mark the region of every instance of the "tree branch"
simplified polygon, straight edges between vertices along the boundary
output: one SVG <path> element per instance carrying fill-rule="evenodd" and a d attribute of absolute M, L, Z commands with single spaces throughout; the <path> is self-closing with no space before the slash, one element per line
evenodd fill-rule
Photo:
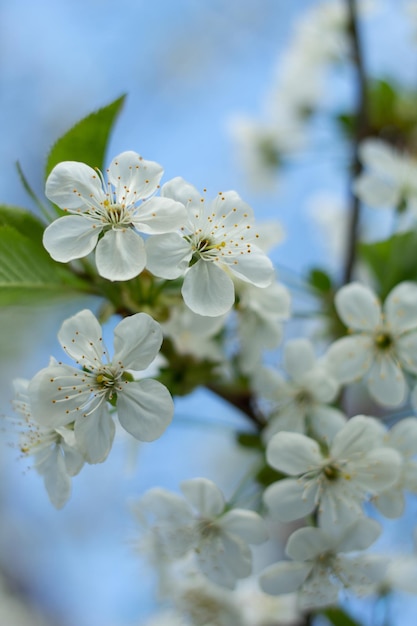
<path fill-rule="evenodd" d="M 368 136 L 369 130 L 367 87 L 366 75 L 362 49 L 359 33 L 357 11 L 357 0 L 346 0 L 349 18 L 348 29 L 351 40 L 351 50 L 357 81 L 357 100 L 355 116 L 356 120 L 356 125 L 353 143 L 353 149 L 351 169 L 351 173 L 352 179 L 358 176 L 362 168 L 359 158 L 359 147 L 362 140 Z M 343 285 L 351 281 L 356 258 L 356 250 L 359 226 L 360 208 L 360 202 L 350 189 L 350 200 L 351 204 L 350 217 L 346 255 L 344 266 L 343 279 Z"/>

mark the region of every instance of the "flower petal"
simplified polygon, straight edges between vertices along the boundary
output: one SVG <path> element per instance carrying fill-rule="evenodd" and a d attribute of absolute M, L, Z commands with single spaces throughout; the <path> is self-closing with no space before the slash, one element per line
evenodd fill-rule
<path fill-rule="evenodd" d="M 202 517 L 212 519 L 220 515 L 223 511 L 225 506 L 225 502 L 223 494 L 216 484 L 209 480 L 204 478 L 196 478 L 180 482 L 180 487 L 186 499 Z"/>
<path fill-rule="evenodd" d="M 318 443 L 314 440 L 300 433 L 284 432 L 279 432 L 272 437 L 267 447 L 266 457 L 269 464 L 276 469 L 291 475 L 296 476 L 321 466 L 323 459 Z"/>
<path fill-rule="evenodd" d="M 150 379 L 146 379 L 139 381 L 129 382 L 124 385 L 123 389 L 118 395 L 117 402 L 118 416 L 121 426 L 134 437 L 141 441 L 152 441 L 160 437 L 172 420 L 174 409 L 172 398 L 166 387 L 157 381 Z"/>
<path fill-rule="evenodd" d="M 273 518 L 283 522 L 287 522 L 304 517 L 312 512 L 316 508 L 315 500 L 317 487 L 311 487 L 305 494 L 305 486 L 302 482 L 295 479 L 284 479 L 274 483 L 266 488 L 264 495 L 264 500 L 272 517 Z"/>
<path fill-rule="evenodd" d="M 163 173 L 163 168 L 156 162 L 144 160 L 139 154 L 133 151 L 125 151 L 114 158 L 111 163 L 108 169 L 108 179 L 115 188 L 116 192 L 116 197 L 119 202 L 123 201 L 125 204 L 129 205 L 134 203 L 141 199 L 146 198 L 153 194 L 157 188 Z"/>
<path fill-rule="evenodd" d="M 386 321 L 395 333 L 403 333 L 411 330 L 417 328 L 417 284 L 410 281 L 404 281 L 396 286 L 389 294 L 386 299 L 384 305 L 384 312 L 386 317 Z"/>
<path fill-rule="evenodd" d="M 250 544 L 260 544 L 267 540 L 268 534 L 265 522 L 262 517 L 253 511 L 240 509 L 232 509 L 222 516 L 218 523 L 221 528 L 229 533 L 235 534 L 245 541 Z"/>
<path fill-rule="evenodd" d="M 105 200 L 105 195 L 100 178 L 96 171 L 84 163 L 73 161 L 64 161 L 55 166 L 48 177 L 46 184 L 45 193 L 48 198 L 62 209 L 77 210 L 86 210 L 93 205 L 92 197 L 95 204 Z"/>
<path fill-rule="evenodd" d="M 189 265 L 192 254 L 191 248 L 189 243 L 179 235 L 175 233 L 171 233 L 164 235 L 156 235 L 148 238 L 146 242 L 147 268 L 150 272 L 156 276 L 167 279 L 174 279 L 184 274 Z"/>
<path fill-rule="evenodd" d="M 131 228 L 125 229 L 112 229 L 106 232 L 103 238 L 99 241 L 96 251 L 96 262 L 98 273 L 103 277 L 113 281 L 122 281 L 129 280 L 139 275 L 145 266 L 146 260 L 145 246 L 142 238 L 135 232 Z"/>
<path fill-rule="evenodd" d="M 228 266 L 234 275 L 242 280 L 262 288 L 270 285 L 274 278 L 275 272 L 271 260 L 259 249 L 255 246 L 251 246 L 251 252 L 234 257 L 233 262 Z"/>
<path fill-rule="evenodd" d="M 79 448 L 82 452 L 87 462 L 91 464 L 101 463 L 106 459 L 111 449 L 115 433 L 115 426 L 112 417 L 109 412 L 106 402 L 103 401 L 96 409 L 86 416 L 83 416 L 76 420 L 74 430 L 76 441 Z"/>
<path fill-rule="evenodd" d="M 327 534 L 321 528 L 304 527 L 306 528 L 299 528 L 290 536 L 285 549 L 286 554 L 292 559 L 296 561 L 305 561 L 313 559 L 322 553 L 329 551 L 332 547 L 331 543 Z"/>
<path fill-rule="evenodd" d="M 145 313 L 138 313 L 131 316 L 124 318 L 116 327 L 114 331 L 114 353 L 113 362 L 122 364 L 124 369 L 141 370 L 145 370 L 152 362 L 158 353 L 161 346 L 163 337 L 161 327 L 152 317 Z"/>
<path fill-rule="evenodd" d="M 73 367 L 61 364 L 47 367 L 39 371 L 30 382 L 28 391 L 31 409 L 34 417 L 41 425 L 58 428 L 72 422 L 82 414 L 82 407 L 89 399 L 91 395 L 88 375 Z"/>
<path fill-rule="evenodd" d="M 354 335 L 356 336 L 344 337 L 335 341 L 329 348 L 325 357 L 325 362 L 326 366 L 332 373 L 336 377 L 339 382 L 344 383 L 352 382 L 363 377 L 372 365 L 373 351 L 373 341 L 371 337 L 364 335 Z"/>
<path fill-rule="evenodd" d="M 201 193 L 192 185 L 180 177 L 175 177 L 163 185 L 161 191 L 161 196 L 170 198 L 182 203 L 185 206 L 192 204 L 199 206 L 202 198 Z"/>
<path fill-rule="evenodd" d="M 62 508 L 69 498 L 71 493 L 71 481 L 66 471 L 64 458 L 60 449 L 59 445 L 54 445 L 52 449 L 45 450 L 42 454 L 37 454 L 35 466 L 38 472 L 43 476 L 45 487 L 51 502 L 58 509 Z"/>
<path fill-rule="evenodd" d="M 43 233 L 43 245 L 53 259 L 60 262 L 67 262 L 87 256 L 95 247 L 101 230 L 100 226 L 80 215 L 70 215 L 59 218 L 50 224 Z"/>
<path fill-rule="evenodd" d="M 302 339 L 295 339 L 287 342 L 284 349 L 284 366 L 289 375 L 295 382 L 299 382 L 306 372 L 312 369 L 316 363 L 316 359 L 313 347 L 309 340 L 301 338 Z"/>
<path fill-rule="evenodd" d="M 297 591 L 308 577 L 313 567 L 313 563 L 295 562 L 289 562 L 281 561 L 270 566 L 261 573 L 259 580 L 261 589 L 266 593 L 273 595 L 278 595 L 291 593 Z"/>
<path fill-rule="evenodd" d="M 102 328 L 94 314 L 89 309 L 85 309 L 64 321 L 58 333 L 58 339 L 63 349 L 76 363 L 89 369 L 96 369 L 102 365 L 103 358 L 106 354 L 106 349 L 102 337 Z"/>
<path fill-rule="evenodd" d="M 212 262 L 200 260 L 190 268 L 185 277 L 182 292 L 185 304 L 194 312 L 203 316 L 214 317 L 221 315 L 229 311 L 232 307 L 235 299 L 233 282 L 229 276 Z"/>
<path fill-rule="evenodd" d="M 392 407 L 396 407 L 402 404 L 406 400 L 407 385 L 402 370 L 391 356 L 382 357 L 376 359 L 369 371 L 367 378 L 367 386 L 372 397 L 379 403 L 385 406 Z"/>
<path fill-rule="evenodd" d="M 373 331 L 381 322 L 381 307 L 379 301 L 371 289 L 357 282 L 353 282 L 341 288 L 337 293 L 335 297 L 335 303 L 338 314 L 347 327 L 357 330 Z"/>
<path fill-rule="evenodd" d="M 137 230 L 149 234 L 161 234 L 177 230 L 183 226 L 187 220 L 187 215 L 184 205 L 169 198 L 159 197 L 154 197 L 143 203 L 133 217 L 132 222 Z"/>

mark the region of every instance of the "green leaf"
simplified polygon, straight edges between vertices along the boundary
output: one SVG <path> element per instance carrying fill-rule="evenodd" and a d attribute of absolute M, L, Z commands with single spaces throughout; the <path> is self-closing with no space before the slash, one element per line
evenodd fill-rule
<path fill-rule="evenodd" d="M 51 171 L 59 162 L 71 160 L 84 162 L 92 167 L 104 168 L 104 162 L 106 150 L 111 131 L 124 102 L 125 96 L 122 96 L 107 106 L 102 108 L 83 119 L 74 126 L 57 141 L 53 146 L 47 158 L 45 173 L 45 180 Z"/>
<path fill-rule="evenodd" d="M 310 285 L 317 290 L 322 293 L 327 294 L 332 290 L 333 286 L 331 278 L 326 272 L 319 268 L 312 268 L 309 273 L 307 279 Z"/>
<path fill-rule="evenodd" d="M 339 608 L 335 608 L 331 607 L 323 610 L 318 613 L 318 615 L 322 615 L 326 617 L 330 624 L 333 624 L 333 626 L 361 626 L 361 623 L 355 620 L 349 616 L 346 612 Z"/>
<path fill-rule="evenodd" d="M 39 218 L 29 211 L 15 206 L 0 205 L 0 226 L 10 226 L 31 239 L 41 242 L 43 233 L 45 226 Z"/>
<path fill-rule="evenodd" d="M 31 305 L 37 302 L 64 297 L 70 297 L 77 293 L 91 291 L 90 285 L 77 277 L 65 266 L 54 262 L 41 245 L 16 229 L 8 225 L 1 225 L 0 230 L 0 306 L 7 306 L 17 304 Z M 26 227 L 28 222 L 23 221 Z"/>
<path fill-rule="evenodd" d="M 359 253 L 362 260 L 368 265 L 377 281 L 379 295 L 384 299 L 394 286 L 400 282 L 407 280 L 417 281 L 417 232 L 411 231 L 397 234 L 386 240 L 373 243 L 360 244 L 359 249 Z"/>

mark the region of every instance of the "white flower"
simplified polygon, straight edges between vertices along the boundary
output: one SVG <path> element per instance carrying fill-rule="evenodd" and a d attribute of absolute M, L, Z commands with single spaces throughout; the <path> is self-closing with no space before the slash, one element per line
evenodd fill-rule
<path fill-rule="evenodd" d="M 253 231 L 254 222 L 252 209 L 242 201 L 236 192 L 219 193 L 215 200 L 206 205 L 205 200 L 194 187 L 180 178 L 176 178 L 164 185 L 161 191 L 162 195 L 181 202 L 187 209 L 187 220 L 181 228 L 181 234 L 175 233 L 150 237 L 146 243 L 147 257 L 147 267 L 154 275 L 167 279 L 173 279 L 185 275 L 181 292 L 185 303 L 194 312 L 203 316 L 216 317 L 228 312 L 234 304 L 235 296 L 232 276 L 260 287 L 265 287 L 271 283 L 274 273 L 272 263 L 256 244 L 256 235 Z"/>
<path fill-rule="evenodd" d="M 145 268 L 146 258 L 144 242 L 139 232 L 150 234 L 169 232 L 175 230 L 183 223 L 185 216 L 184 207 L 169 198 L 151 197 L 158 189 L 163 170 L 157 163 L 143 160 L 138 153 L 127 151 L 114 158 L 107 171 L 108 179 L 106 183 L 101 172 L 83 163 L 70 161 L 59 163 L 51 172 L 46 182 L 46 196 L 62 209 L 72 214 L 58 219 L 48 226 L 44 233 L 43 244 L 54 260 L 65 262 L 84 257 L 96 248 L 96 264 L 99 275 L 113 281 L 128 280 L 138 275 Z"/>
<path fill-rule="evenodd" d="M 275 281 L 263 289 L 241 281 L 235 281 L 235 287 L 238 298 L 237 313 L 237 329 L 240 343 L 239 360 L 240 366 L 243 372 L 248 374 L 254 371 L 259 365 L 263 350 L 276 348 L 280 343 L 282 336 L 282 322 L 289 319 L 291 306 L 290 295 L 286 287 Z"/>
<path fill-rule="evenodd" d="M 213 482 L 203 478 L 197 478 L 180 483 L 185 499 L 160 488 L 152 489 L 142 497 L 136 508 L 139 519 L 145 527 L 151 528 L 152 543 L 160 550 L 159 558 L 163 560 L 179 558 L 194 550 L 199 568 L 212 582 L 233 589 L 237 579 L 247 577 L 251 572 L 251 554 L 248 544 L 263 543 L 267 537 L 266 528 L 263 520 L 256 512 L 240 509 L 228 510 L 222 493 Z"/>
<path fill-rule="evenodd" d="M 292 561 L 282 561 L 269 566 L 260 576 L 260 587 L 267 593 L 278 595 L 298 591 L 300 608 L 320 607 L 337 603 L 340 589 L 351 590 L 361 594 L 373 591 L 374 587 L 366 557 L 358 556 L 350 557 L 345 554 L 367 549 L 379 536 L 381 528 L 376 521 L 365 518 L 361 518 L 353 522 L 337 534 L 329 534 L 320 528 L 305 527 L 297 530 L 290 536 L 285 551 Z"/>
<path fill-rule="evenodd" d="M 283 595 L 279 597 L 267 594 L 260 590 L 257 579 L 252 577 L 244 580 L 239 585 L 234 594 L 236 604 L 241 607 L 244 618 L 241 626 L 287 626 L 299 624 L 302 618 L 301 613 L 297 606 L 297 595 L 293 593 Z"/>
<path fill-rule="evenodd" d="M 53 505 L 57 508 L 61 508 L 69 499 L 71 492 L 71 476 L 75 476 L 81 469 L 84 463 L 84 459 L 81 453 L 77 448 L 73 431 L 64 426 L 56 429 L 40 426 L 33 418 L 28 395 L 29 380 L 17 379 L 12 382 L 15 390 L 15 398 L 12 404 L 14 409 L 23 417 L 23 421 L 20 442 L 20 450 L 25 456 L 34 455 L 34 468 L 43 476 L 45 486 L 49 497 Z"/>
<path fill-rule="evenodd" d="M 145 370 L 157 355 L 162 342 L 162 332 L 158 323 L 145 313 L 139 313 L 123 319 L 114 330 L 114 355 L 111 361 L 102 339 L 101 326 L 91 311 L 85 309 L 63 322 L 58 338 L 64 351 L 74 360 L 81 369 L 61 363 L 47 367 L 36 374 L 29 386 L 30 402 L 34 417 L 42 425 L 57 428 L 74 423 L 75 441 L 89 463 L 101 462 L 107 457 L 113 441 L 115 428 L 108 404 L 117 404 L 119 422 L 126 431 L 140 441 L 152 441 L 162 434 L 171 421 L 173 413 L 173 402 L 168 390 L 161 383 L 150 379 L 134 381 L 128 370 Z"/>
<path fill-rule="evenodd" d="M 365 169 L 354 183 L 354 190 L 357 196 L 368 206 L 378 208 L 390 208 L 401 209 L 407 206 L 417 212 L 417 161 L 393 148 L 381 140 L 375 139 L 367 139 L 361 144 L 360 157 Z"/>
<path fill-rule="evenodd" d="M 397 481 L 388 489 L 381 492 L 373 498 L 373 502 L 380 512 L 387 517 L 392 518 L 400 517 L 404 511 L 405 503 L 403 491 L 407 490 L 417 494 L 417 461 L 413 459 L 417 454 L 417 417 L 408 417 L 400 421 L 385 433 L 381 425 L 381 433 L 384 438 L 384 445 L 392 448 L 398 452 L 401 456 L 402 462 L 400 472 Z"/>
<path fill-rule="evenodd" d="M 335 399 L 339 391 L 339 383 L 331 374 L 330 370 L 315 357 L 313 346 L 308 339 L 296 339 L 287 342 L 284 349 L 284 366 L 289 376 L 289 380 L 285 380 L 278 372 L 271 368 L 263 368 L 259 370 L 254 380 L 255 387 L 258 393 L 272 403 L 271 415 L 267 426 L 263 434 L 268 440 L 276 433 L 280 431 L 288 431 L 304 433 L 320 439 L 331 439 L 344 424 L 346 419 L 342 412 L 328 405 Z"/>
<path fill-rule="evenodd" d="M 267 446 L 267 461 L 272 467 L 293 477 L 275 482 L 265 490 L 264 499 L 272 515 L 281 521 L 289 521 L 303 517 L 311 513 L 318 507 L 320 523 L 325 529 L 333 529 L 347 524 L 363 514 L 361 506 L 368 496 L 378 494 L 392 485 L 397 481 L 401 465 L 401 457 L 395 450 L 381 446 L 379 423 L 371 417 L 357 416 L 348 421 L 335 436 L 327 452 L 314 440 L 300 433 L 280 432 L 274 435 Z"/>
<path fill-rule="evenodd" d="M 339 339 L 331 345 L 326 356 L 329 367 L 340 382 L 346 383 L 365 378 L 369 392 L 378 403 L 388 406 L 397 406 L 404 402 L 407 390 L 403 369 L 417 375 L 417 284 L 410 282 L 401 282 L 389 293 L 382 308 L 376 296 L 369 288 L 357 283 L 352 283 L 341 288 L 336 294 L 335 303 L 338 314 L 344 323 L 353 332 L 350 336 Z"/>
<path fill-rule="evenodd" d="M 192 355 L 199 360 L 222 361 L 224 357 L 221 350 L 220 344 L 216 343 L 213 338 L 224 326 L 226 319 L 225 315 L 217 317 L 204 317 L 194 313 L 184 305 L 172 309 L 170 317 L 168 321 L 161 324 L 163 330 L 164 336 L 169 337 L 172 341 L 178 354 L 187 354 Z"/>

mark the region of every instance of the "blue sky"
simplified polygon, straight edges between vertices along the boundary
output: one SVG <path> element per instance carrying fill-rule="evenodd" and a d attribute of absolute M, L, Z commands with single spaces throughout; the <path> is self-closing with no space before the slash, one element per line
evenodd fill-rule
<path fill-rule="evenodd" d="M 288 232 L 287 242 L 277 252 L 277 262 L 299 270 L 323 258 L 323 251 L 312 237 L 312 228 L 303 212 L 308 194 L 323 189 L 343 193 L 346 183 L 340 164 L 344 158 L 343 149 L 330 154 L 317 145 L 300 170 L 294 169 L 278 193 L 259 196 L 245 185 L 245 176 L 238 166 L 228 128 L 229 121 L 237 112 L 257 116 L 263 94 L 268 87 L 279 55 L 291 35 L 291 28 L 300 12 L 314 4 L 314 0 L 174 0 L 121 0 L 116 4 L 107 0 L 40 0 L 33 4 L 24 0 L 3 0 L 0 7 L 0 100 L 2 139 L 0 147 L 1 200 L 7 204 L 31 206 L 15 173 L 14 162 L 18 159 L 35 189 L 42 195 L 42 176 L 45 154 L 55 139 L 80 118 L 124 93 L 129 95 L 111 142 L 109 158 L 124 150 L 133 149 L 165 166 L 165 180 L 179 174 L 200 188 L 206 187 L 213 192 L 235 188 L 254 208 L 259 219 L 278 218 Z M 153 601 L 151 576 L 142 569 L 130 547 L 136 531 L 126 503 L 157 483 L 176 490 L 179 480 L 201 475 L 216 479 L 229 495 L 238 481 L 233 470 L 242 471 L 251 460 L 235 451 L 229 426 L 192 426 L 193 418 L 218 416 L 233 424 L 245 425 L 241 418 L 208 395 L 198 391 L 190 400 L 178 402 L 178 421 L 159 442 L 133 450 L 126 439 L 119 440 L 106 464 L 86 468 L 74 482 L 73 499 L 58 513 L 50 505 L 39 477 L 15 459 L 17 451 L 5 446 L 2 462 L 0 549 L 3 563 L 13 564 L 13 575 L 65 626 L 131 626 L 152 609 Z M 86 305 L 95 308 L 94 302 L 0 312 L 0 322 L 5 330 L 0 345 L 6 356 L 1 367 L 1 412 L 10 413 L 11 380 L 18 376 L 29 377 L 46 364 L 50 354 L 60 355 L 56 334 L 63 319 Z M 366 36 L 369 64 L 373 72 L 382 71 L 410 81 L 416 74 L 416 48 L 409 57 L 410 28 L 394 15 L 395 1 L 391 0 Z M 329 88 L 328 105 L 349 94 L 345 76 L 334 76 L 336 89 Z M 407 64 L 400 63 L 388 51 L 394 47 L 399 58 L 407 56 Z M 126 451 L 130 451 L 131 464 L 126 463 Z M 213 449 L 217 459 L 216 468 L 212 462 Z"/>

